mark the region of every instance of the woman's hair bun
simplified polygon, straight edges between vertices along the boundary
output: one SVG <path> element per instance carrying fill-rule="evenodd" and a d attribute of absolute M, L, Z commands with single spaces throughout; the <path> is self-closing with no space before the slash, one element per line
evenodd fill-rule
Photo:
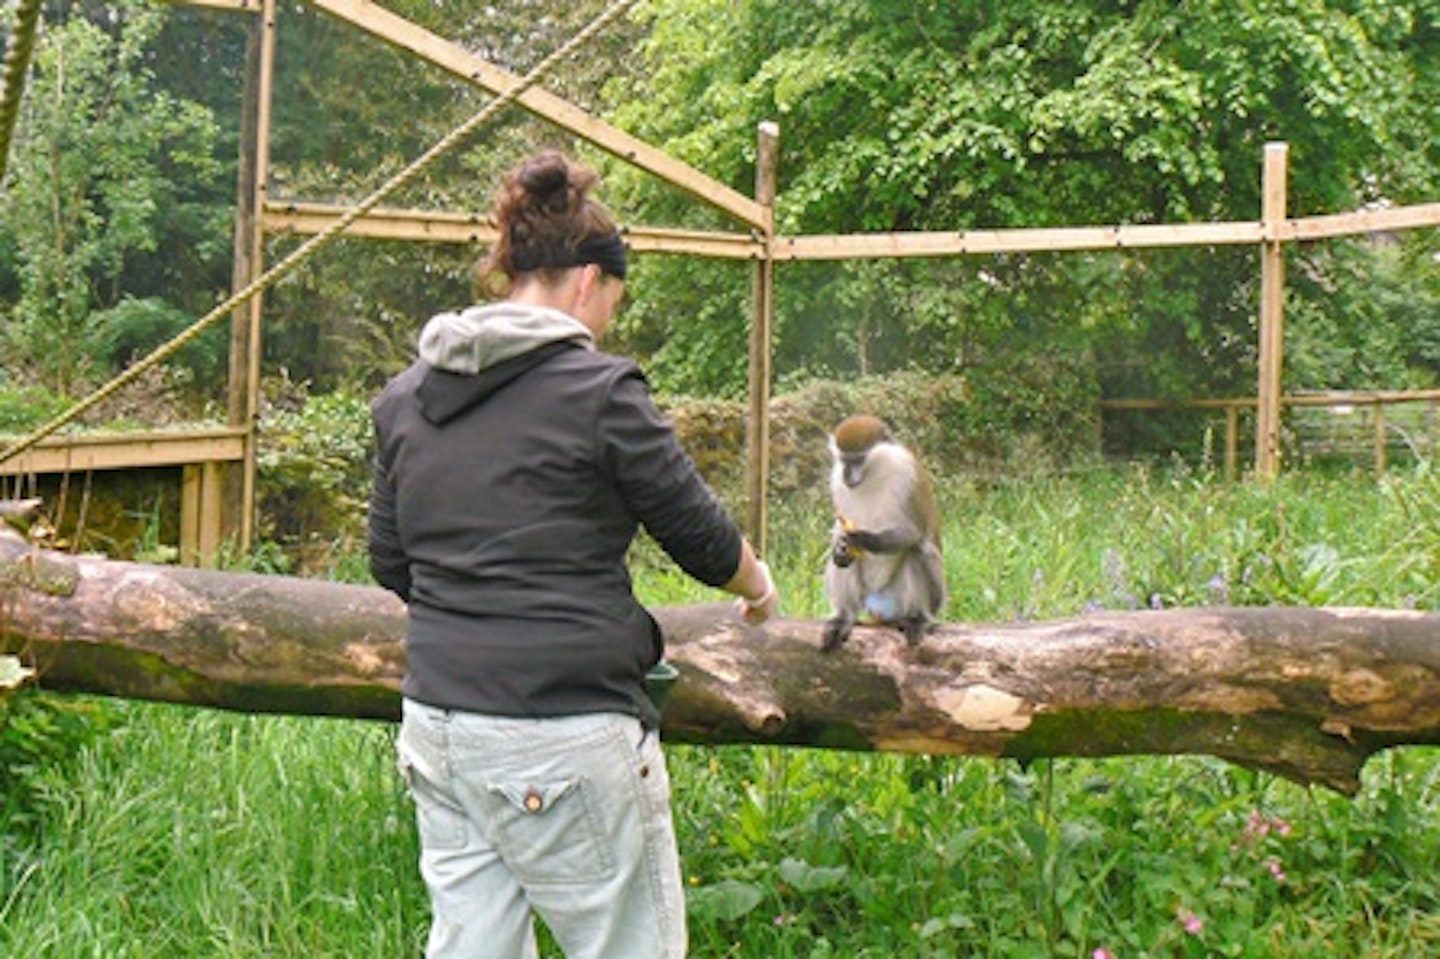
<path fill-rule="evenodd" d="M 505 296 L 516 276 L 522 272 L 577 265 L 580 245 L 597 238 L 610 237 L 617 229 L 612 215 L 588 196 L 600 180 L 593 168 L 573 160 L 558 150 L 546 149 L 536 153 L 511 170 L 497 190 L 491 213 L 498 238 L 487 256 L 477 265 L 477 277 L 483 292 Z M 619 257 L 608 266 L 611 275 L 624 279 L 623 244 L 616 240 Z"/>
<path fill-rule="evenodd" d="M 518 178 L 520 185 L 533 200 L 536 207 L 550 213 L 564 213 L 570 206 L 571 172 L 563 156 L 555 152 L 548 151 L 537 155 L 524 165 Z"/>

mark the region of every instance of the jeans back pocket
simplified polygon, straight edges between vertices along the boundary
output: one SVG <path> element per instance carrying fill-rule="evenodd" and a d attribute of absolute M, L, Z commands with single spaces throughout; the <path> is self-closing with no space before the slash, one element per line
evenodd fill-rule
<path fill-rule="evenodd" d="M 497 844 L 507 864 L 522 884 L 594 883 L 615 875 L 615 857 L 598 811 L 593 783 L 584 776 L 546 781 L 507 781 L 488 784 Z"/>

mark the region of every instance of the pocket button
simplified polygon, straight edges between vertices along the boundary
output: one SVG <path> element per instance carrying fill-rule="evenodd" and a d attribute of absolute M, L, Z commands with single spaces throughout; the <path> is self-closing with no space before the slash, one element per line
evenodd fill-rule
<path fill-rule="evenodd" d="M 544 798 L 532 787 L 525 795 L 523 799 L 523 805 L 526 811 L 532 814 L 539 813 L 544 807 Z"/>

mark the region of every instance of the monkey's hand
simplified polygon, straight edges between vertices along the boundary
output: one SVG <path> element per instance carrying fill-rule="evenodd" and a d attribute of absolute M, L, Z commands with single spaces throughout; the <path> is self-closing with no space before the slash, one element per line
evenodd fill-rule
<path fill-rule="evenodd" d="M 850 529 L 846 534 L 847 543 L 852 553 L 857 556 L 865 552 L 881 554 L 895 554 L 914 548 L 920 539 L 916 530 L 903 526 L 878 530 Z"/>
<path fill-rule="evenodd" d="M 851 521 L 842 516 L 837 518 L 832 538 L 831 560 L 836 567 L 843 568 L 850 566 L 859 555 L 861 551 L 852 541 L 851 535 L 855 528 Z"/>

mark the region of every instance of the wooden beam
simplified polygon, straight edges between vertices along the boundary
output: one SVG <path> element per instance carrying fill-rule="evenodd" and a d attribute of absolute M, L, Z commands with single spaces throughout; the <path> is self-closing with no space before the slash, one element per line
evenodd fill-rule
<path fill-rule="evenodd" d="M 1394 404 L 1412 402 L 1440 402 L 1440 389 L 1367 391 L 1322 391 L 1282 395 L 1280 403 L 1285 406 L 1310 406 Z M 1203 408 L 1256 407 L 1258 400 L 1254 397 L 1236 397 L 1232 398 L 1206 398 L 1183 400 L 1168 400 L 1141 398 L 1122 398 L 1102 399 L 1097 402 L 1101 408 L 1145 410 L 1187 408 Z"/>
<path fill-rule="evenodd" d="M 263 0 L 163 0 L 174 6 L 206 8 L 231 12 L 260 13 L 263 5 Z"/>
<path fill-rule="evenodd" d="M 1233 481 L 1238 475 L 1239 415 L 1239 407 L 1233 405 L 1225 407 L 1225 427 L 1224 474 L 1227 480 Z"/>
<path fill-rule="evenodd" d="M 596 118 L 562 98 L 536 87 L 522 92 L 515 101 L 519 106 L 613 155 L 659 177 L 753 227 L 762 227 L 765 215 L 755 201 L 648 144 Z M 467 50 L 367 0 L 307 0 L 313 6 L 384 41 L 412 53 L 491 93 L 503 94 L 519 85 L 519 78 Z"/>
<path fill-rule="evenodd" d="M 202 513 L 204 507 L 203 472 L 198 464 L 184 465 L 182 472 L 179 541 L 179 560 L 182 565 L 193 566 L 199 565 Z"/>
<path fill-rule="evenodd" d="M 1409 206 L 1294 219 L 1287 221 L 1277 234 L 1283 240 L 1306 241 L 1334 237 L 1440 226 L 1440 202 Z"/>
<path fill-rule="evenodd" d="M 0 464 L 0 475 L 7 476 L 83 472 L 82 471 L 175 466 L 214 462 L 240 462 L 245 454 L 245 430 L 241 428 L 217 428 L 213 429 L 179 432 L 95 433 L 76 436 L 51 436 Z"/>
<path fill-rule="evenodd" d="M 1261 224 L 1254 222 L 1203 223 L 1199 224 L 1116 226 L 958 231 L 953 233 L 935 232 L 910 232 L 882 234 L 778 237 L 774 255 L 781 260 L 824 260 L 893 257 L 938 257 L 975 254 L 1153 248 L 1186 246 L 1258 244 L 1262 238 Z"/>
<path fill-rule="evenodd" d="M 911 233 L 779 236 L 775 240 L 775 259 L 793 261 L 896 257 L 937 257 L 981 254 L 1151 248 L 1216 245 L 1259 245 L 1265 237 L 1259 221 L 1161 226 L 1120 226 Z M 348 227 L 347 234 L 366 238 L 458 243 L 489 243 L 494 236 L 483 214 L 377 208 Z M 756 235 L 630 225 L 622 227 L 628 245 L 633 251 L 693 255 L 734 259 L 757 259 L 764 254 L 763 240 Z M 1287 220 L 1275 232 L 1281 242 L 1437 225 L 1440 220 L 1440 203 L 1385 211 Z M 267 233 L 319 234 L 347 211 L 346 207 L 310 202 L 268 202 L 262 215 Z"/>
<path fill-rule="evenodd" d="M 1440 400 L 1440 388 L 1419 390 L 1368 391 L 1364 390 L 1348 391 L 1320 391 L 1311 393 L 1291 394 L 1282 398 L 1285 405 L 1305 406 L 1324 406 L 1340 404 L 1367 405 Z"/>
<path fill-rule="evenodd" d="M 1386 429 L 1385 422 L 1385 405 L 1377 404 L 1373 411 L 1373 444 L 1374 468 L 1377 475 L 1382 475 L 1387 469 Z"/>
<path fill-rule="evenodd" d="M 494 231 L 485 214 L 377 208 L 354 221 L 345 231 L 346 236 L 375 239 L 466 244 L 488 244 L 494 241 Z M 764 241 L 751 234 L 744 234 L 622 224 L 621 229 L 627 248 L 635 252 L 696 255 L 725 259 L 758 259 L 764 252 Z M 314 235 L 325 231 L 348 211 L 346 207 L 314 203 L 270 202 L 263 211 L 263 225 L 268 234 Z"/>
<path fill-rule="evenodd" d="M 1130 410 L 1150 410 L 1195 408 L 1199 409 L 1256 406 L 1255 398 L 1205 398 L 1186 400 L 1167 400 L 1147 398 L 1114 398 L 1098 400 L 1098 405 L 1103 409 Z"/>

